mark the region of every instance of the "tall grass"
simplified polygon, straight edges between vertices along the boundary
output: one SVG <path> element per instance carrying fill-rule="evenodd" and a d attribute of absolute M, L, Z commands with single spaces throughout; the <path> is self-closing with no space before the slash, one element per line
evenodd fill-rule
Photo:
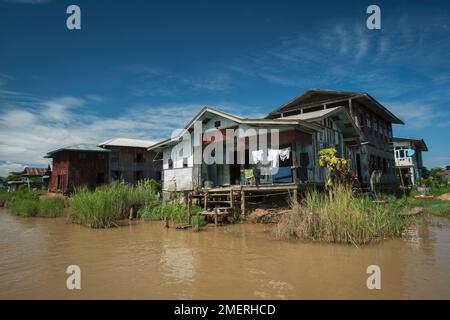
<path fill-rule="evenodd" d="M 10 199 L 10 206 L 12 213 L 17 215 L 24 216 L 36 216 L 39 211 L 39 204 L 38 195 L 32 192 L 24 191 L 14 191 Z"/>
<path fill-rule="evenodd" d="M 54 218 L 62 215 L 65 205 L 64 200 L 60 198 L 44 198 L 46 199 L 41 199 L 39 203 L 39 210 L 40 214 L 41 214 L 48 217 Z"/>
<path fill-rule="evenodd" d="M 412 218 L 398 215 L 404 208 L 395 204 L 390 205 L 375 203 L 368 198 L 357 198 L 349 187 L 338 185 L 333 188 L 329 194 L 320 193 L 316 191 L 309 191 L 300 203 L 293 202 L 291 210 L 282 217 L 277 227 L 277 235 L 281 239 L 297 238 L 342 243 L 362 244 L 388 237 L 401 236 L 412 222 Z"/>
<path fill-rule="evenodd" d="M 103 228 L 114 227 L 118 225 L 118 220 L 126 217 L 131 207 L 149 206 L 158 202 L 159 194 L 155 194 L 154 184 L 147 182 L 140 183 L 135 187 L 123 182 L 115 182 L 98 188 L 94 191 L 89 191 L 87 188 L 77 189 L 70 202 L 70 218 L 72 222 L 82 224 L 94 228 Z"/>
<path fill-rule="evenodd" d="M 8 205 L 12 198 L 12 193 L 5 190 L 0 190 L 0 207 L 4 207 L 8 206 Z"/>
<path fill-rule="evenodd" d="M 163 202 L 153 207 L 147 208 L 140 211 L 140 215 L 142 219 L 149 220 L 160 220 L 167 217 L 173 221 L 178 222 L 187 221 L 188 215 L 187 207 L 179 202 Z M 194 205 L 192 208 L 192 214 L 197 214 L 195 213 L 202 211 L 201 207 Z"/>

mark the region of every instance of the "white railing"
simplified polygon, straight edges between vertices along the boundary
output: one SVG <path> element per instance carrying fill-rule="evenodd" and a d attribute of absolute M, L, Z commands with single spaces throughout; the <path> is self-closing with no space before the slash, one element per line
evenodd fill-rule
<path fill-rule="evenodd" d="M 401 158 L 397 158 L 395 159 L 395 163 L 397 167 L 407 166 L 411 166 L 415 163 L 413 163 L 413 158 L 411 157 L 403 157 Z"/>

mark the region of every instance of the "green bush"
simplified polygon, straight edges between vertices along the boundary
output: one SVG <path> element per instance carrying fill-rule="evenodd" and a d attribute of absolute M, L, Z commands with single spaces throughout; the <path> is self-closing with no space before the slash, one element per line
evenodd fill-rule
<path fill-rule="evenodd" d="M 90 191 L 84 188 L 76 190 L 70 202 L 70 218 L 72 222 L 82 224 L 94 228 L 104 228 L 117 226 L 118 220 L 127 217 L 131 207 L 149 207 L 155 204 L 159 201 L 159 194 L 155 194 L 155 185 L 151 182 L 143 182 L 134 187 L 123 182 L 115 182 L 98 188 L 94 191 Z"/>
<path fill-rule="evenodd" d="M 341 243 L 364 244 L 374 240 L 378 240 L 387 237 L 401 236 L 414 219 L 398 214 L 405 209 L 405 205 L 397 202 L 387 204 L 377 203 L 366 197 L 356 197 L 350 188 L 340 185 L 331 188 L 329 195 L 313 191 L 308 192 L 301 203 L 293 202 L 291 210 L 283 216 L 278 224 L 277 233 L 280 239 L 298 238 Z"/>
<path fill-rule="evenodd" d="M 53 218 L 63 215 L 64 205 L 65 207 L 64 200 L 60 198 L 45 198 L 47 199 L 42 199 L 39 204 L 39 210 L 42 215 Z"/>

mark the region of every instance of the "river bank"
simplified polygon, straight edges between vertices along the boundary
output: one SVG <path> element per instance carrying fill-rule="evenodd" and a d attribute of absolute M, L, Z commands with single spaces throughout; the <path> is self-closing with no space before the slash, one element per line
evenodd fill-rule
<path fill-rule="evenodd" d="M 11 215 L 6 209 L 0 208 L 0 298 L 7 299 L 182 299 L 309 299 L 317 298 L 334 299 L 383 299 L 450 298 L 450 271 L 450 223 L 448 219 L 434 218 L 430 221 L 421 223 L 410 239 L 392 239 L 358 248 L 348 245 L 274 240 L 271 225 L 237 224 L 219 228 L 206 228 L 200 232 L 195 232 L 165 229 L 160 221 L 132 221 L 126 226 L 109 229 L 92 229 L 67 222 L 66 218 L 24 218 Z M 66 267 L 72 264 L 80 265 L 82 275 L 82 290 L 66 290 Z M 379 265 L 382 273 L 382 290 L 368 290 L 366 286 L 366 267 L 373 264 Z"/>

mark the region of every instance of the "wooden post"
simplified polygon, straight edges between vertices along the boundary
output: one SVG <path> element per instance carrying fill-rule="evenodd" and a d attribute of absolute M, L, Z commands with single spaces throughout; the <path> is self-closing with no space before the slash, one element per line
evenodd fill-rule
<path fill-rule="evenodd" d="M 242 188 L 241 191 L 241 217 L 245 217 L 245 192 Z"/>
<path fill-rule="evenodd" d="M 234 198 L 233 200 L 234 196 L 232 188 L 230 191 L 230 206 L 232 211 L 233 211 L 234 205 Z"/>
<path fill-rule="evenodd" d="M 206 212 L 207 208 L 207 194 L 205 191 L 204 198 L 204 209 Z"/>
<path fill-rule="evenodd" d="M 297 154 L 298 156 L 297 149 L 297 145 L 295 141 L 292 146 L 292 156 L 293 170 L 292 174 L 293 176 L 293 181 L 297 186 Z M 298 196 L 297 192 L 297 188 L 295 188 L 293 194 L 295 203 L 298 199 L 297 196 Z"/>
<path fill-rule="evenodd" d="M 129 216 L 129 220 L 133 220 L 134 216 L 134 208 L 133 205 L 130 209 Z"/>
<path fill-rule="evenodd" d="M 188 223 L 190 226 L 191 222 L 192 208 L 192 197 L 190 193 L 188 195 Z"/>
<path fill-rule="evenodd" d="M 168 216 L 165 216 L 164 219 L 165 223 L 165 227 L 168 228 L 169 228 L 169 220 Z"/>

